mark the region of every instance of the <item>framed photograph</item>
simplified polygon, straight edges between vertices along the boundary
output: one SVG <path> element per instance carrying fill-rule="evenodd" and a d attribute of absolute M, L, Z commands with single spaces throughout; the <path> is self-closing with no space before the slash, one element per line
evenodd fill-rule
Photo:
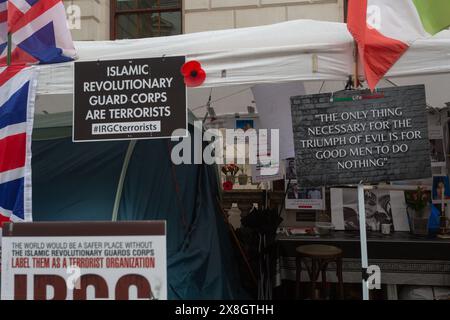
<path fill-rule="evenodd" d="M 254 120 L 252 119 L 236 119 L 236 121 L 235 125 L 236 129 L 242 129 L 244 132 L 250 129 L 255 129 Z"/>
<path fill-rule="evenodd" d="M 296 180 L 296 169 L 295 160 L 294 158 L 290 158 L 285 160 L 285 179 L 289 181 L 290 180 Z"/>
<path fill-rule="evenodd" d="M 434 203 L 441 203 L 443 199 L 446 202 L 450 202 L 450 181 L 448 176 L 433 176 L 432 197 L 433 204 Z"/>
<path fill-rule="evenodd" d="M 442 139 L 433 139 L 429 141 L 431 142 L 430 143 L 431 164 L 434 167 L 441 167 L 446 165 L 445 155 L 444 150 L 444 140 Z"/>
<path fill-rule="evenodd" d="M 266 182 L 271 181 L 282 180 L 283 176 L 282 167 L 280 167 L 280 163 L 278 162 L 266 159 L 262 160 L 263 159 L 258 159 L 258 163 L 255 165 L 251 165 L 252 181 L 254 183 Z"/>
<path fill-rule="evenodd" d="M 395 231 L 409 231 L 409 224 L 407 219 L 405 198 L 403 191 L 371 190 L 365 190 L 364 194 L 366 217 L 366 228 L 372 231 L 380 231 L 381 224 L 391 224 Z M 331 208 L 332 222 L 338 230 L 354 231 L 359 229 L 358 199 L 357 190 L 353 188 L 348 188 L 344 189 L 331 189 L 330 193 L 331 201 Z"/>
<path fill-rule="evenodd" d="M 429 124 L 428 135 L 429 137 L 430 147 L 431 167 L 445 167 L 446 165 L 445 144 L 444 140 L 443 129 L 439 122 L 439 118 L 436 119 L 438 120 L 434 120 L 433 123 Z"/>
<path fill-rule="evenodd" d="M 325 210 L 325 188 L 300 188 L 296 180 L 289 181 L 285 181 L 287 190 L 285 202 L 285 206 L 287 210 Z"/>

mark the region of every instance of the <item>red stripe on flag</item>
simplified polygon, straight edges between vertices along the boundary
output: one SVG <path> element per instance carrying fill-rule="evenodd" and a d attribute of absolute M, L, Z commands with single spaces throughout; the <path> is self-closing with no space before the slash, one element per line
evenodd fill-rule
<path fill-rule="evenodd" d="M 7 11 L 3 11 L 1 12 L 0 13 L 0 23 L 6 22 L 7 20 L 8 15 Z"/>
<path fill-rule="evenodd" d="M 349 0 L 348 5 L 347 26 L 349 30 L 352 34 L 354 38 L 361 46 L 365 40 L 365 36 L 367 23 L 367 0 Z"/>
<path fill-rule="evenodd" d="M 13 33 L 25 26 L 50 9 L 62 1 L 60 0 L 46 0 L 44 1 L 39 1 L 34 5 L 22 16 L 20 20 L 16 21 L 12 21 L 9 24 L 9 32 Z"/>
<path fill-rule="evenodd" d="M 10 218 L 2 215 L 1 211 L 0 214 L 0 228 L 2 228 L 4 223 L 9 222 L 10 222 Z M 1 229 L 0 231 L 1 233 Z"/>
<path fill-rule="evenodd" d="M 364 69 L 367 82 L 370 89 L 374 90 L 377 84 L 406 51 L 410 47 L 405 43 L 385 36 L 375 29 L 371 28 L 367 25 L 367 10 L 368 0 L 349 0 L 347 24 L 349 30 L 358 44 L 359 54 L 360 58 L 364 65 Z"/>
<path fill-rule="evenodd" d="M 13 51 L 11 55 L 11 65 L 14 66 L 20 66 L 24 67 L 25 65 L 36 64 L 39 62 L 39 61 L 25 51 L 21 49 L 17 46 Z M 0 66 L 6 66 L 7 64 L 7 58 L 6 56 L 2 58 L 0 58 Z"/>
<path fill-rule="evenodd" d="M 6 82 L 12 78 L 23 69 L 26 67 L 23 65 L 14 65 L 16 66 L 11 66 L 7 67 L 4 71 L 0 73 L 0 87 L 3 86 Z"/>
<path fill-rule="evenodd" d="M 7 15 L 8 27 L 17 23 L 23 16 L 24 15 L 12 2 L 8 1 L 8 13 Z"/>
<path fill-rule="evenodd" d="M 26 150 L 26 133 L 23 133 L 15 135 L 9 136 L 1 140 L 0 141 L 0 172 L 3 172 L 23 167 L 25 166 Z"/>
<path fill-rule="evenodd" d="M 363 59 L 366 78 L 369 88 L 371 88 L 373 91 L 379 82 L 408 49 L 409 47 L 406 43 L 387 37 L 383 35 L 375 29 L 371 29 L 367 28 L 365 46 L 363 54 Z"/>

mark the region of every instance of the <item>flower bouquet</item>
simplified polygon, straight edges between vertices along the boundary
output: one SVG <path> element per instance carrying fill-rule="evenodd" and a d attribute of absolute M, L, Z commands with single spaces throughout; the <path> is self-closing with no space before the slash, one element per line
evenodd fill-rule
<path fill-rule="evenodd" d="M 416 191 L 409 191 L 405 192 L 406 203 L 407 205 L 407 209 L 410 225 L 410 229 L 413 234 L 418 235 L 424 236 L 428 235 L 428 224 L 431 212 L 431 196 L 430 192 L 426 191 L 422 187 L 418 187 Z"/>
<path fill-rule="evenodd" d="M 222 167 L 222 173 L 224 173 L 226 177 L 226 181 L 232 182 L 234 185 L 235 181 L 236 175 L 239 171 L 240 170 L 238 166 L 234 164 L 227 164 Z"/>

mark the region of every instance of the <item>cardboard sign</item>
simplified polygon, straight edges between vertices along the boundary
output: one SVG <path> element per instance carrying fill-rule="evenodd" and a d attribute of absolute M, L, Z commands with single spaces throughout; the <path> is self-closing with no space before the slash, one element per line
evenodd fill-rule
<path fill-rule="evenodd" d="M 291 97 L 298 183 L 303 187 L 313 187 L 365 183 L 426 178 L 431 176 L 430 151 L 428 136 L 425 91 L 424 86 L 409 86 L 381 89 L 372 94 L 366 91 L 348 91 L 344 92 Z"/>
<path fill-rule="evenodd" d="M 187 136 L 187 114 L 186 87 L 180 70 L 185 61 L 185 57 L 167 57 L 161 58 L 83 62 L 75 62 L 73 137 L 74 142 L 85 141 L 146 139 L 171 137 L 175 130 L 180 129 L 173 137 Z"/>
<path fill-rule="evenodd" d="M 2 249 L 1 300 L 88 300 L 93 299 L 116 300 L 154 299 L 167 300 L 167 273 L 166 228 L 165 222 L 124 222 L 114 223 L 110 222 L 82 223 L 33 223 L 5 224 L 3 230 Z"/>

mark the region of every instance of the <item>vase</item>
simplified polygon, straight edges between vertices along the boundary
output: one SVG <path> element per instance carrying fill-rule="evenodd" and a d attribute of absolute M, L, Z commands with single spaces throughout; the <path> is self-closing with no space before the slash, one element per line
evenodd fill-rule
<path fill-rule="evenodd" d="M 246 174 L 242 174 L 238 176 L 238 179 L 239 185 L 247 185 L 248 181 L 248 175 Z"/>
<path fill-rule="evenodd" d="M 427 205 L 426 207 L 417 210 L 412 208 L 407 207 L 408 212 L 410 224 L 411 233 L 418 236 L 428 236 L 428 231 L 429 221 L 431 213 L 431 206 Z"/>
<path fill-rule="evenodd" d="M 229 224 L 231 224 L 235 230 L 240 228 L 241 226 L 241 217 L 242 211 L 239 209 L 238 204 L 233 204 L 231 208 L 228 211 L 228 220 Z"/>
<path fill-rule="evenodd" d="M 236 178 L 235 180 L 236 176 L 232 175 L 227 175 L 226 177 L 226 181 L 235 184 Z"/>

